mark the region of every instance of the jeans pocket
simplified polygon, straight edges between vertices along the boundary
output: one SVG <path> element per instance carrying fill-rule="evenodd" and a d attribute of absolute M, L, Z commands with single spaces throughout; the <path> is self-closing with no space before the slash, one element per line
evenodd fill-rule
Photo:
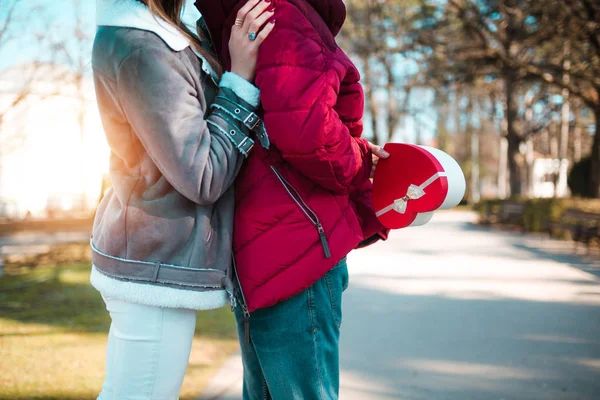
<path fill-rule="evenodd" d="M 331 272 L 329 273 L 336 273 L 336 270 L 341 269 L 342 269 L 341 275 L 342 283 L 342 291 L 344 291 L 348 288 L 349 284 L 349 275 L 347 267 L 347 257 L 345 257 L 329 271 Z"/>
<path fill-rule="evenodd" d="M 324 276 L 327 286 L 330 301 L 331 309 L 333 316 L 338 327 L 341 327 L 342 321 L 342 296 L 348 285 L 349 276 L 347 266 L 344 259 Z"/>
<path fill-rule="evenodd" d="M 348 289 L 349 285 L 349 274 L 346 266 L 345 271 L 345 275 L 343 276 L 342 285 L 342 291 L 344 291 Z"/>

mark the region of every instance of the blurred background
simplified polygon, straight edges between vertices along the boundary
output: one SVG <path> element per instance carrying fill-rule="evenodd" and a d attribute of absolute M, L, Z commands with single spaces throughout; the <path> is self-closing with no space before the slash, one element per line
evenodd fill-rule
<path fill-rule="evenodd" d="M 482 198 L 506 198 L 512 196 L 536 197 L 597 196 L 599 181 L 599 141 L 596 137 L 596 120 L 599 114 L 598 72 L 600 51 L 597 1 L 484 1 L 466 0 L 432 1 L 410 0 L 398 2 L 348 0 L 348 23 L 343 32 L 343 46 L 354 55 L 362 70 L 367 96 L 367 126 L 378 142 L 403 141 L 432 145 L 450 153 L 460 161 L 469 181 L 468 203 L 476 203 Z M 576 171 L 569 186 L 569 173 L 575 165 Z"/>
<path fill-rule="evenodd" d="M 438 147 L 458 160 L 467 177 L 467 193 L 460 210 L 442 217 L 414 237 L 437 244 L 458 237 L 464 238 L 460 251 L 407 253 L 408 239 L 402 231 L 376 250 L 389 256 L 378 259 L 385 277 L 390 266 L 409 265 L 413 268 L 440 263 L 452 253 L 462 274 L 465 266 L 476 267 L 491 260 L 472 257 L 471 247 L 487 252 L 501 248 L 507 250 L 495 256 L 494 266 L 518 265 L 521 272 L 545 263 L 560 282 L 586 282 L 586 291 L 578 291 L 560 304 L 572 303 L 579 310 L 548 308 L 550 315 L 580 315 L 582 334 L 561 331 L 568 347 L 580 342 L 581 349 L 565 348 L 566 353 L 581 351 L 588 363 L 578 384 L 519 395 L 508 387 L 473 384 L 482 376 L 465 372 L 470 379 L 461 383 L 472 391 L 453 391 L 460 399 L 514 398 L 600 398 L 600 366 L 597 255 L 600 232 L 600 6 L 596 0 L 345 0 L 348 16 L 338 42 L 360 69 L 366 97 L 365 136 L 376 143 L 407 142 Z M 91 49 L 95 28 L 95 2 L 91 0 L 0 0 L 0 399 L 92 399 L 99 390 L 103 374 L 103 353 L 109 321 L 99 296 L 88 284 L 90 257 L 87 243 L 95 208 L 110 184 L 107 176 L 109 151 L 96 107 L 91 68 Z M 229 310 L 200 314 L 197 335 L 182 399 L 196 399 L 224 360 L 236 347 L 236 338 Z M 347 388 L 345 398 L 441 399 L 456 388 L 437 365 L 428 376 L 429 383 L 399 380 L 389 368 L 385 372 L 356 368 L 358 374 L 389 375 L 388 393 Z M 530 274 L 517 299 L 530 298 L 531 293 L 562 290 L 541 285 L 548 278 Z M 549 362 L 552 373 L 562 377 L 573 365 L 563 361 L 564 353 Z M 370 326 L 374 321 L 355 321 L 355 340 L 364 344 L 359 327 Z M 186 7 L 184 19 L 192 24 L 199 15 L 191 5 Z M 357 308 L 361 291 L 350 291 L 348 296 Z M 445 353 L 449 345 L 438 337 L 430 338 Z M 503 371 L 498 379 L 528 381 Z M 467 292 L 486 291 L 486 286 L 476 282 Z M 357 278 L 368 257 L 357 258 Z M 419 363 L 403 363 L 409 371 L 417 371 Z M 452 334 L 462 338 L 466 334 L 458 326 Z M 496 324 L 510 323 L 510 317 L 500 317 Z M 437 269 L 427 271 L 427 280 L 439 273 Z M 397 304 L 398 298 L 382 299 L 382 310 L 386 301 Z M 506 285 L 523 283 L 513 276 Z M 577 274 L 577 279 L 566 279 L 562 274 Z M 368 290 L 384 290 L 375 282 Z M 487 270 L 478 274 L 498 277 Z M 405 359 L 399 353 L 393 362 Z M 522 348 L 514 355 L 521 360 Z"/>
<path fill-rule="evenodd" d="M 95 3 L 90 1 L 58 3 L 50 1 L 20 1 L 6 0 L 0 7 L 0 135 L 0 217 L 15 219 L 32 218 L 52 218 L 66 215 L 82 217 L 92 213 L 100 195 L 102 179 L 107 170 L 108 154 L 97 110 L 91 77 L 90 56 L 95 24 L 94 19 Z"/>

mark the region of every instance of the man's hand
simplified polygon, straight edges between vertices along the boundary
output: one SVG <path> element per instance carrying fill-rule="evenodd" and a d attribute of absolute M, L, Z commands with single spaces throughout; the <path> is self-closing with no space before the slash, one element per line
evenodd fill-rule
<path fill-rule="evenodd" d="M 379 146 L 369 142 L 369 145 L 372 152 L 373 165 L 372 167 L 371 174 L 370 178 L 372 179 L 374 176 L 375 169 L 377 165 L 380 158 L 386 159 L 389 158 L 390 154 L 384 150 L 382 146 Z"/>

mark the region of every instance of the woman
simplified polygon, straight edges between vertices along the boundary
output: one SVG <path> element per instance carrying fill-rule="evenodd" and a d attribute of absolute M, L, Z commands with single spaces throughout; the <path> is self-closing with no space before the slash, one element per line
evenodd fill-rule
<path fill-rule="evenodd" d="M 269 140 L 256 147 L 236 182 L 236 211 L 234 235 L 234 249 L 242 295 L 236 312 L 244 365 L 244 399 L 337 399 L 339 384 L 339 330 L 342 320 L 341 299 L 349 281 L 345 257 L 351 250 L 386 237 L 387 233 L 376 218 L 371 199 L 372 146 L 360 136 L 362 132 L 363 94 L 357 69 L 337 45 L 334 39 L 346 18 L 343 0 L 287 0 L 275 2 L 276 32 L 261 45 L 257 68 L 256 85 L 260 89 L 265 125 Z M 196 4 L 204 15 L 224 65 L 230 65 L 227 42 L 234 34 L 230 27 L 238 10 L 248 5 L 245 0 L 200 0 Z M 377 155 L 385 155 L 377 147 Z"/>
<path fill-rule="evenodd" d="M 234 204 L 232 183 L 252 147 L 249 119 L 239 115 L 252 115 L 258 105 L 259 92 L 253 85 L 258 48 L 274 27 L 268 1 L 252 0 L 239 10 L 230 43 L 231 70 L 219 77 L 220 66 L 212 55 L 207 33 L 195 36 L 180 20 L 184 0 L 97 0 L 98 28 L 94 43 L 92 62 L 98 103 L 106 135 L 111 148 L 110 174 L 113 188 L 101 202 L 95 220 L 92 243 L 93 255 L 92 284 L 101 292 L 112 320 L 108 341 L 106 377 L 99 399 L 177 399 L 187 367 L 195 326 L 196 311 L 220 307 L 232 300 L 231 248 Z"/>

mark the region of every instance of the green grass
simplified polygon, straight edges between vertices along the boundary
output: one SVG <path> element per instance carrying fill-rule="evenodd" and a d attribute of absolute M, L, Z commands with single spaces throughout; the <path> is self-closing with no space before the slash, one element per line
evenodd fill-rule
<path fill-rule="evenodd" d="M 51 279 L 35 285 L 25 286 L 29 282 L 53 277 L 54 269 L 50 264 L 32 270 L 27 266 L 27 274 L 11 265 L 6 270 L 10 273 L 0 279 L 0 399 L 81 400 L 95 399 L 101 388 L 104 374 L 105 347 L 110 320 L 100 295 L 89 283 L 89 262 L 70 263 L 62 270 L 58 280 Z M 196 332 L 189 366 L 181 396 L 182 400 L 196 399 L 214 372 L 237 346 L 233 316 L 228 308 L 198 313 Z"/>

